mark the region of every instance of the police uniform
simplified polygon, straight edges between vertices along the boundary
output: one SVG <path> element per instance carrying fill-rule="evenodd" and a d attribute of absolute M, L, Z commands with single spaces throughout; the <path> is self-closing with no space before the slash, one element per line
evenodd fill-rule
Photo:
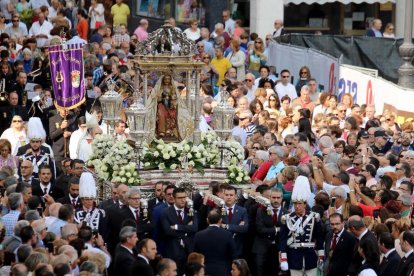
<path fill-rule="evenodd" d="M 52 173 L 52 180 L 56 180 L 56 175 L 55 162 L 51 155 L 42 148 L 40 148 L 40 150 L 38 154 L 34 155 L 33 153 L 25 154 L 19 156 L 21 160 L 29 160 L 33 165 L 33 175 L 34 179 L 39 177 L 38 172 L 39 172 L 39 168 L 44 165 L 48 165 L 51 169 Z"/>
<path fill-rule="evenodd" d="M 323 246 L 324 238 L 319 213 L 305 211 L 302 215 L 297 210 L 287 215 L 282 216 L 282 223 L 279 246 L 280 250 L 280 255 L 281 269 L 285 271 L 289 269 L 292 276 L 298 275 L 317 276 L 317 267 L 323 268 L 323 261 L 324 253 Z M 309 180 L 304 176 L 297 176 L 292 194 L 292 202 L 306 204 L 311 194 Z"/>
<path fill-rule="evenodd" d="M 91 227 L 92 231 L 97 231 L 102 235 L 104 234 L 105 218 L 105 211 L 101 209 L 95 207 L 90 211 L 88 212 L 83 209 L 79 209 L 75 212 L 74 219 L 75 223 L 80 224 L 84 224 L 87 226 Z"/>

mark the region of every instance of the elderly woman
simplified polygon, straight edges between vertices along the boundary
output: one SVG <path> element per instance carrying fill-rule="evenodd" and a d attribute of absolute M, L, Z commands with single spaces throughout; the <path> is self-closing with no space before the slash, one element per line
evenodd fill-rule
<path fill-rule="evenodd" d="M 22 117 L 18 115 L 14 115 L 12 119 L 12 123 L 10 127 L 11 128 L 6 129 L 0 137 L 2 139 L 7 139 L 11 144 L 11 152 L 12 154 L 16 154 L 19 147 L 25 145 L 26 143 L 26 130 L 24 126 Z"/>
<path fill-rule="evenodd" d="M 268 151 L 262 150 L 257 150 L 255 156 L 253 160 L 253 162 L 257 167 L 257 168 L 251 178 L 251 179 L 253 183 L 256 179 L 257 180 L 261 182 L 265 178 L 268 171 L 272 164 L 269 160 L 269 155 Z"/>
<path fill-rule="evenodd" d="M 240 39 L 232 39 L 231 43 L 230 44 L 231 51 L 226 56 L 230 61 L 232 65 L 236 70 L 237 74 L 237 80 L 240 81 L 244 81 L 245 79 L 245 62 L 246 56 L 244 52 L 240 49 Z"/>
<path fill-rule="evenodd" d="M 0 169 L 1 169 L 6 166 L 10 167 L 13 169 L 16 174 L 17 172 L 18 158 L 12 155 L 11 152 L 11 146 L 10 142 L 6 139 L 0 139 Z"/>

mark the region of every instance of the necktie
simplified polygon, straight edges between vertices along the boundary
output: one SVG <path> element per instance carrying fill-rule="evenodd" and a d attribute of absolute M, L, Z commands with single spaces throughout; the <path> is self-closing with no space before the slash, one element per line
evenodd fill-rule
<path fill-rule="evenodd" d="M 76 205 L 76 199 L 72 199 L 72 205 L 75 209 Z"/>
<path fill-rule="evenodd" d="M 48 194 L 47 193 L 47 190 L 49 189 L 45 188 L 44 189 L 44 195 Z"/>
<path fill-rule="evenodd" d="M 277 213 L 277 209 L 275 208 L 273 208 L 273 214 L 272 219 L 273 225 L 276 225 L 278 217 Z"/>
<path fill-rule="evenodd" d="M 178 222 L 179 224 L 183 224 L 182 214 L 181 216 L 181 214 L 182 210 L 177 210 L 177 214 Z"/>
<path fill-rule="evenodd" d="M 401 259 L 403 263 L 405 263 L 407 259 L 405 256 Z"/>
<path fill-rule="evenodd" d="M 232 208 L 228 208 L 228 224 L 231 224 L 232 220 L 233 213 L 232 212 Z"/>
<path fill-rule="evenodd" d="M 135 209 L 135 219 L 138 224 L 139 221 L 139 209 Z"/>
<path fill-rule="evenodd" d="M 331 246 L 331 250 L 335 250 L 337 245 L 337 240 L 338 234 L 335 233 L 333 237 Z"/>

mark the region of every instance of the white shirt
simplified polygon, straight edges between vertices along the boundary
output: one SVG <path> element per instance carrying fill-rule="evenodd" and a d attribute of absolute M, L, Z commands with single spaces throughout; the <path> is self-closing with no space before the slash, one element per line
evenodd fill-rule
<path fill-rule="evenodd" d="M 365 229 L 364 232 L 362 232 L 360 236 L 356 238 L 359 240 L 361 240 L 363 236 L 367 233 L 368 233 L 368 229 Z"/>
<path fill-rule="evenodd" d="M 25 37 L 28 33 L 27 25 L 23 22 L 19 21 L 19 26 L 18 24 L 19 29 L 22 29 L 24 31 L 25 35 Z M 6 23 L 6 28 L 12 28 L 13 26 L 13 24 L 12 23 L 8 23 L 7 25 Z"/>
<path fill-rule="evenodd" d="M 69 144 L 69 150 L 70 158 L 73 159 L 77 159 L 78 155 L 77 152 L 80 140 L 85 135 L 86 131 L 79 129 L 78 129 L 74 131 L 70 137 Z"/>
<path fill-rule="evenodd" d="M 149 260 L 144 256 L 140 254 L 138 254 L 138 257 L 140 257 L 144 259 L 147 263 L 148 264 L 149 264 Z"/>
<path fill-rule="evenodd" d="M 329 194 L 330 195 L 332 190 L 337 187 L 341 187 L 348 193 L 350 193 L 350 189 L 349 186 L 344 184 L 339 186 L 332 185 L 325 182 L 323 182 L 323 190 Z"/>
<path fill-rule="evenodd" d="M 247 137 L 247 133 L 241 127 L 237 126 L 232 129 L 232 135 L 233 137 L 236 136 L 240 137 L 241 141 L 241 145 L 244 146 L 246 145 Z"/>
<path fill-rule="evenodd" d="M 46 185 L 43 185 L 43 183 L 40 183 L 40 187 L 42 191 L 43 192 L 44 192 L 46 187 L 47 191 L 47 195 L 50 191 L 51 187 L 51 183 L 49 181 L 48 185 L 44 186 Z"/>
<path fill-rule="evenodd" d="M 133 254 L 133 251 L 129 248 L 121 244 L 121 248 L 122 247 L 126 249 L 132 254 Z"/>
<path fill-rule="evenodd" d="M 384 254 L 384 258 L 385 256 L 386 258 L 393 252 L 397 250 L 394 248 L 388 251 L 388 252 Z"/>
<path fill-rule="evenodd" d="M 49 22 L 45 20 L 41 26 L 39 22 L 39 21 L 33 23 L 32 26 L 29 31 L 29 36 L 35 36 L 41 34 L 47 35 L 49 37 L 47 38 L 37 38 L 37 46 L 38 48 L 42 48 L 50 37 L 50 32 L 53 28 L 53 25 Z"/>
<path fill-rule="evenodd" d="M 201 34 L 200 35 L 200 30 L 198 27 L 196 32 L 193 31 L 189 28 L 188 28 L 183 32 L 187 37 L 189 39 L 195 41 L 200 38 Z"/>
<path fill-rule="evenodd" d="M 405 253 L 404 257 L 406 258 L 410 257 L 408 256 L 412 254 L 414 250 L 412 248 L 411 250 L 406 253 Z"/>
<path fill-rule="evenodd" d="M 88 143 L 88 140 L 85 138 L 90 138 L 89 134 L 87 137 L 83 137 L 79 142 L 78 153 L 77 151 L 78 159 L 85 161 L 89 160 L 89 159 L 93 152 L 92 149 L 92 143 Z"/>
<path fill-rule="evenodd" d="M 229 18 L 228 20 L 224 22 L 225 24 L 225 31 L 231 35 L 234 33 L 235 29 L 235 21 L 233 19 Z"/>
<path fill-rule="evenodd" d="M 87 44 L 87 42 L 83 39 L 81 38 L 77 35 L 73 37 L 69 40 L 67 42 L 68 45 L 78 44 L 82 46 L 85 44 Z"/>
<path fill-rule="evenodd" d="M 280 100 L 283 96 L 288 95 L 291 99 L 292 100 L 297 98 L 297 93 L 295 87 L 295 86 L 290 83 L 286 84 L 288 85 L 283 85 L 281 82 L 276 85 L 275 89 L 279 97 Z"/>

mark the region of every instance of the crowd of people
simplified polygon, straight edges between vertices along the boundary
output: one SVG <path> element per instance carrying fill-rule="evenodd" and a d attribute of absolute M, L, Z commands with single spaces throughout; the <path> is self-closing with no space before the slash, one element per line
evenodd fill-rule
<path fill-rule="evenodd" d="M 108 80 L 128 82 L 135 77 L 131 60 L 137 46 L 148 37 L 149 21 L 141 19 L 136 29 L 129 27 L 130 8 L 120 0 L 110 7 L 96 0 L 74 7 L 71 2 L 37 0 L 21 1 L 3 0 L 0 5 L 0 117 L 0 182 L 1 204 L 1 275 L 199 275 L 236 276 L 289 274 L 294 275 L 413 275 L 414 233 L 412 229 L 412 209 L 414 153 L 414 123 L 411 119 L 399 125 L 393 112 L 376 113 L 375 106 L 356 103 L 350 93 L 340 97 L 320 90 L 317 79 L 312 77 L 311 69 L 305 65 L 298 72 L 299 78 L 292 82 L 293 71 L 267 66 L 269 44 L 273 38 L 284 34 L 283 21 L 275 20 L 273 33 L 263 38 L 244 29 L 240 20 L 233 20 L 229 10 L 223 11 L 223 23 L 216 23 L 214 30 L 198 26 L 197 20 L 190 20 L 184 34 L 197 45 L 193 58 L 201 60 L 202 131 L 214 130 L 214 109 L 220 101 L 226 101 L 235 111 L 232 135 L 245 149 L 244 167 L 251 179 L 252 189 L 240 191 L 231 185 L 211 182 L 208 191 L 192 194 L 168 181 L 154 184 L 154 197 L 145 202 L 139 187 L 113 183 L 111 198 L 98 202 L 94 177 L 84 169 L 95 137 L 109 130 L 103 119 L 99 96 L 106 92 Z M 66 35 L 66 43 L 83 44 L 86 88 L 86 103 L 71 111 L 54 108 L 49 67 L 48 46 L 54 37 Z M 128 126 L 126 120 L 119 120 L 114 127 L 115 139 L 128 139 Z M 131 104 L 130 94 L 123 93 L 123 109 Z M 170 75 L 169 80 L 184 88 L 180 79 Z M 155 74 L 148 83 L 150 90 L 158 80 Z M 166 22 L 179 30 L 173 17 Z M 195 205 L 186 206 L 189 196 Z"/>

